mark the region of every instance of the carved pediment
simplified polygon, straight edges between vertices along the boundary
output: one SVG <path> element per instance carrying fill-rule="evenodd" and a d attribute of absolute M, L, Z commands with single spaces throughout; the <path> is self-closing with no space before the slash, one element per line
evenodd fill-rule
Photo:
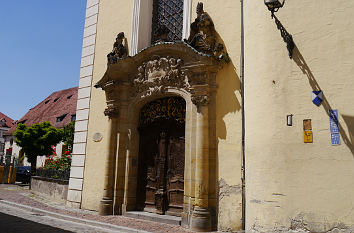
<path fill-rule="evenodd" d="M 138 67 L 138 74 L 134 77 L 132 82 L 134 91 L 133 94 L 143 93 L 147 91 L 151 93 L 158 92 L 164 92 L 165 88 L 169 87 L 182 88 L 188 91 L 189 87 L 188 80 L 184 72 L 181 70 L 183 63 L 182 59 L 178 58 L 170 57 L 158 57 L 145 63 Z"/>
<path fill-rule="evenodd" d="M 221 61 L 214 56 L 200 53 L 184 42 L 168 42 L 156 44 L 143 50 L 135 56 L 122 58 L 115 63 L 111 63 L 108 67 L 103 78 L 95 86 L 100 87 L 106 92 L 106 97 L 108 106 L 115 100 L 118 104 L 124 98 L 128 101 L 133 98 L 144 98 L 151 95 L 164 93 L 169 89 L 180 89 L 190 93 L 192 102 L 198 105 L 203 105 L 208 104 L 208 93 L 211 86 L 215 87 L 215 82 L 216 72 L 221 68 Z M 106 112 L 107 115 L 116 115 L 117 112 L 115 108 L 109 107 Z M 120 96 L 123 87 L 129 93 L 127 98 Z M 197 89 L 202 91 L 195 92 Z"/>

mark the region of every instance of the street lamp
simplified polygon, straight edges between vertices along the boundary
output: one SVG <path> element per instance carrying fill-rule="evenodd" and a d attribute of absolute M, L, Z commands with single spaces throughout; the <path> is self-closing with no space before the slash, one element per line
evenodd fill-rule
<path fill-rule="evenodd" d="M 285 0 L 264 0 L 264 4 L 266 5 L 268 9 L 271 13 L 271 17 L 275 19 L 275 22 L 277 26 L 281 33 L 281 35 L 284 41 L 287 45 L 287 49 L 289 54 L 289 58 L 292 59 L 293 54 L 293 50 L 295 46 L 295 44 L 292 38 L 292 36 L 290 33 L 289 34 L 285 28 L 274 14 L 274 12 L 276 12 L 285 5 Z"/>
<path fill-rule="evenodd" d="M 282 6 L 283 8 L 283 6 L 285 2 L 285 0 L 264 0 L 264 4 L 267 6 L 268 10 L 272 12 L 272 16 L 273 15 L 275 11 L 276 13 Z"/>

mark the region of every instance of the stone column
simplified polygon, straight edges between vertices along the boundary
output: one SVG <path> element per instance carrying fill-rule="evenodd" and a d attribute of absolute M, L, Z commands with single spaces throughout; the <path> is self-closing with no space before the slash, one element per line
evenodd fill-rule
<path fill-rule="evenodd" d="M 208 104 L 209 102 L 207 93 L 203 95 L 192 96 L 192 101 L 197 105 L 196 140 L 196 162 L 195 185 L 195 204 L 194 209 L 192 213 L 191 220 L 191 229 L 195 231 L 211 231 L 211 221 L 210 212 L 208 208 L 209 179 L 209 119 L 208 115 L 209 108 Z"/>
<path fill-rule="evenodd" d="M 109 104 L 108 107 L 105 111 L 105 115 L 109 116 L 109 126 L 107 136 L 107 148 L 105 156 L 106 158 L 105 166 L 104 187 L 103 196 L 101 202 L 100 200 L 99 213 L 101 215 L 109 215 L 113 214 L 113 193 L 115 173 L 115 157 L 117 145 L 117 134 L 118 120 L 119 122 L 118 115 L 118 108 Z"/>
<path fill-rule="evenodd" d="M 129 163 L 127 156 L 127 145 L 129 141 L 128 136 L 128 105 L 129 91 L 130 83 L 126 82 L 121 82 L 119 91 L 120 93 L 119 106 L 120 104 L 119 113 L 120 117 L 118 130 L 119 138 L 117 147 L 116 164 L 116 178 L 115 187 L 114 214 L 122 215 L 126 210 L 126 200 L 125 202 L 126 196 L 127 172 L 126 170 Z"/>

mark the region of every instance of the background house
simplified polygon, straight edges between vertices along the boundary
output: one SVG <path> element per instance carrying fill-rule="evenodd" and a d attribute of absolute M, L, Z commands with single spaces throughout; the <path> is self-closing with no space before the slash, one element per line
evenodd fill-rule
<path fill-rule="evenodd" d="M 31 109 L 19 120 L 14 124 L 11 127 L 5 134 L 5 150 L 11 148 L 12 148 L 12 155 L 16 158 L 21 158 L 23 154 L 20 147 L 16 145 L 14 136 L 11 136 L 16 129 L 18 123 L 22 123 L 30 127 L 33 124 L 48 121 L 54 126 L 58 128 L 61 128 L 68 124 L 76 119 L 76 112 L 77 96 L 78 88 L 76 87 L 71 88 L 55 92 L 50 95 L 37 105 Z M 59 143 L 56 147 L 56 151 L 59 156 L 62 154 L 63 148 L 63 143 Z M 42 166 L 44 161 L 44 156 L 37 158 L 37 167 Z M 26 158 L 22 161 L 22 165 L 30 166 Z"/>
<path fill-rule="evenodd" d="M 12 120 L 12 119 L 1 112 L 0 113 L 0 159 L 1 159 L 5 152 L 5 142 L 4 135 L 14 124 L 14 120 Z"/>

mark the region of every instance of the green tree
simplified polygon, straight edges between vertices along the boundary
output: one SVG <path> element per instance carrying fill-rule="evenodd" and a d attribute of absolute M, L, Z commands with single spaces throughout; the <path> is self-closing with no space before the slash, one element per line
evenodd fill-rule
<path fill-rule="evenodd" d="M 74 139 L 74 135 L 75 121 L 72 121 L 72 122 L 65 126 L 64 125 L 63 132 L 63 139 L 62 139 L 64 143 L 68 146 L 68 150 L 69 149 L 71 153 L 72 151 Z"/>
<path fill-rule="evenodd" d="M 36 168 L 37 156 L 43 156 L 41 155 L 49 156 L 52 152 L 52 145 L 56 145 L 58 143 L 62 140 L 63 133 L 63 129 L 58 129 L 52 126 L 51 126 L 50 122 L 42 122 L 44 123 L 33 124 L 32 126 L 28 127 L 24 124 L 19 123 L 13 135 L 16 137 L 16 142 L 22 149 L 29 162 L 31 163 L 31 174 L 34 175 Z"/>

